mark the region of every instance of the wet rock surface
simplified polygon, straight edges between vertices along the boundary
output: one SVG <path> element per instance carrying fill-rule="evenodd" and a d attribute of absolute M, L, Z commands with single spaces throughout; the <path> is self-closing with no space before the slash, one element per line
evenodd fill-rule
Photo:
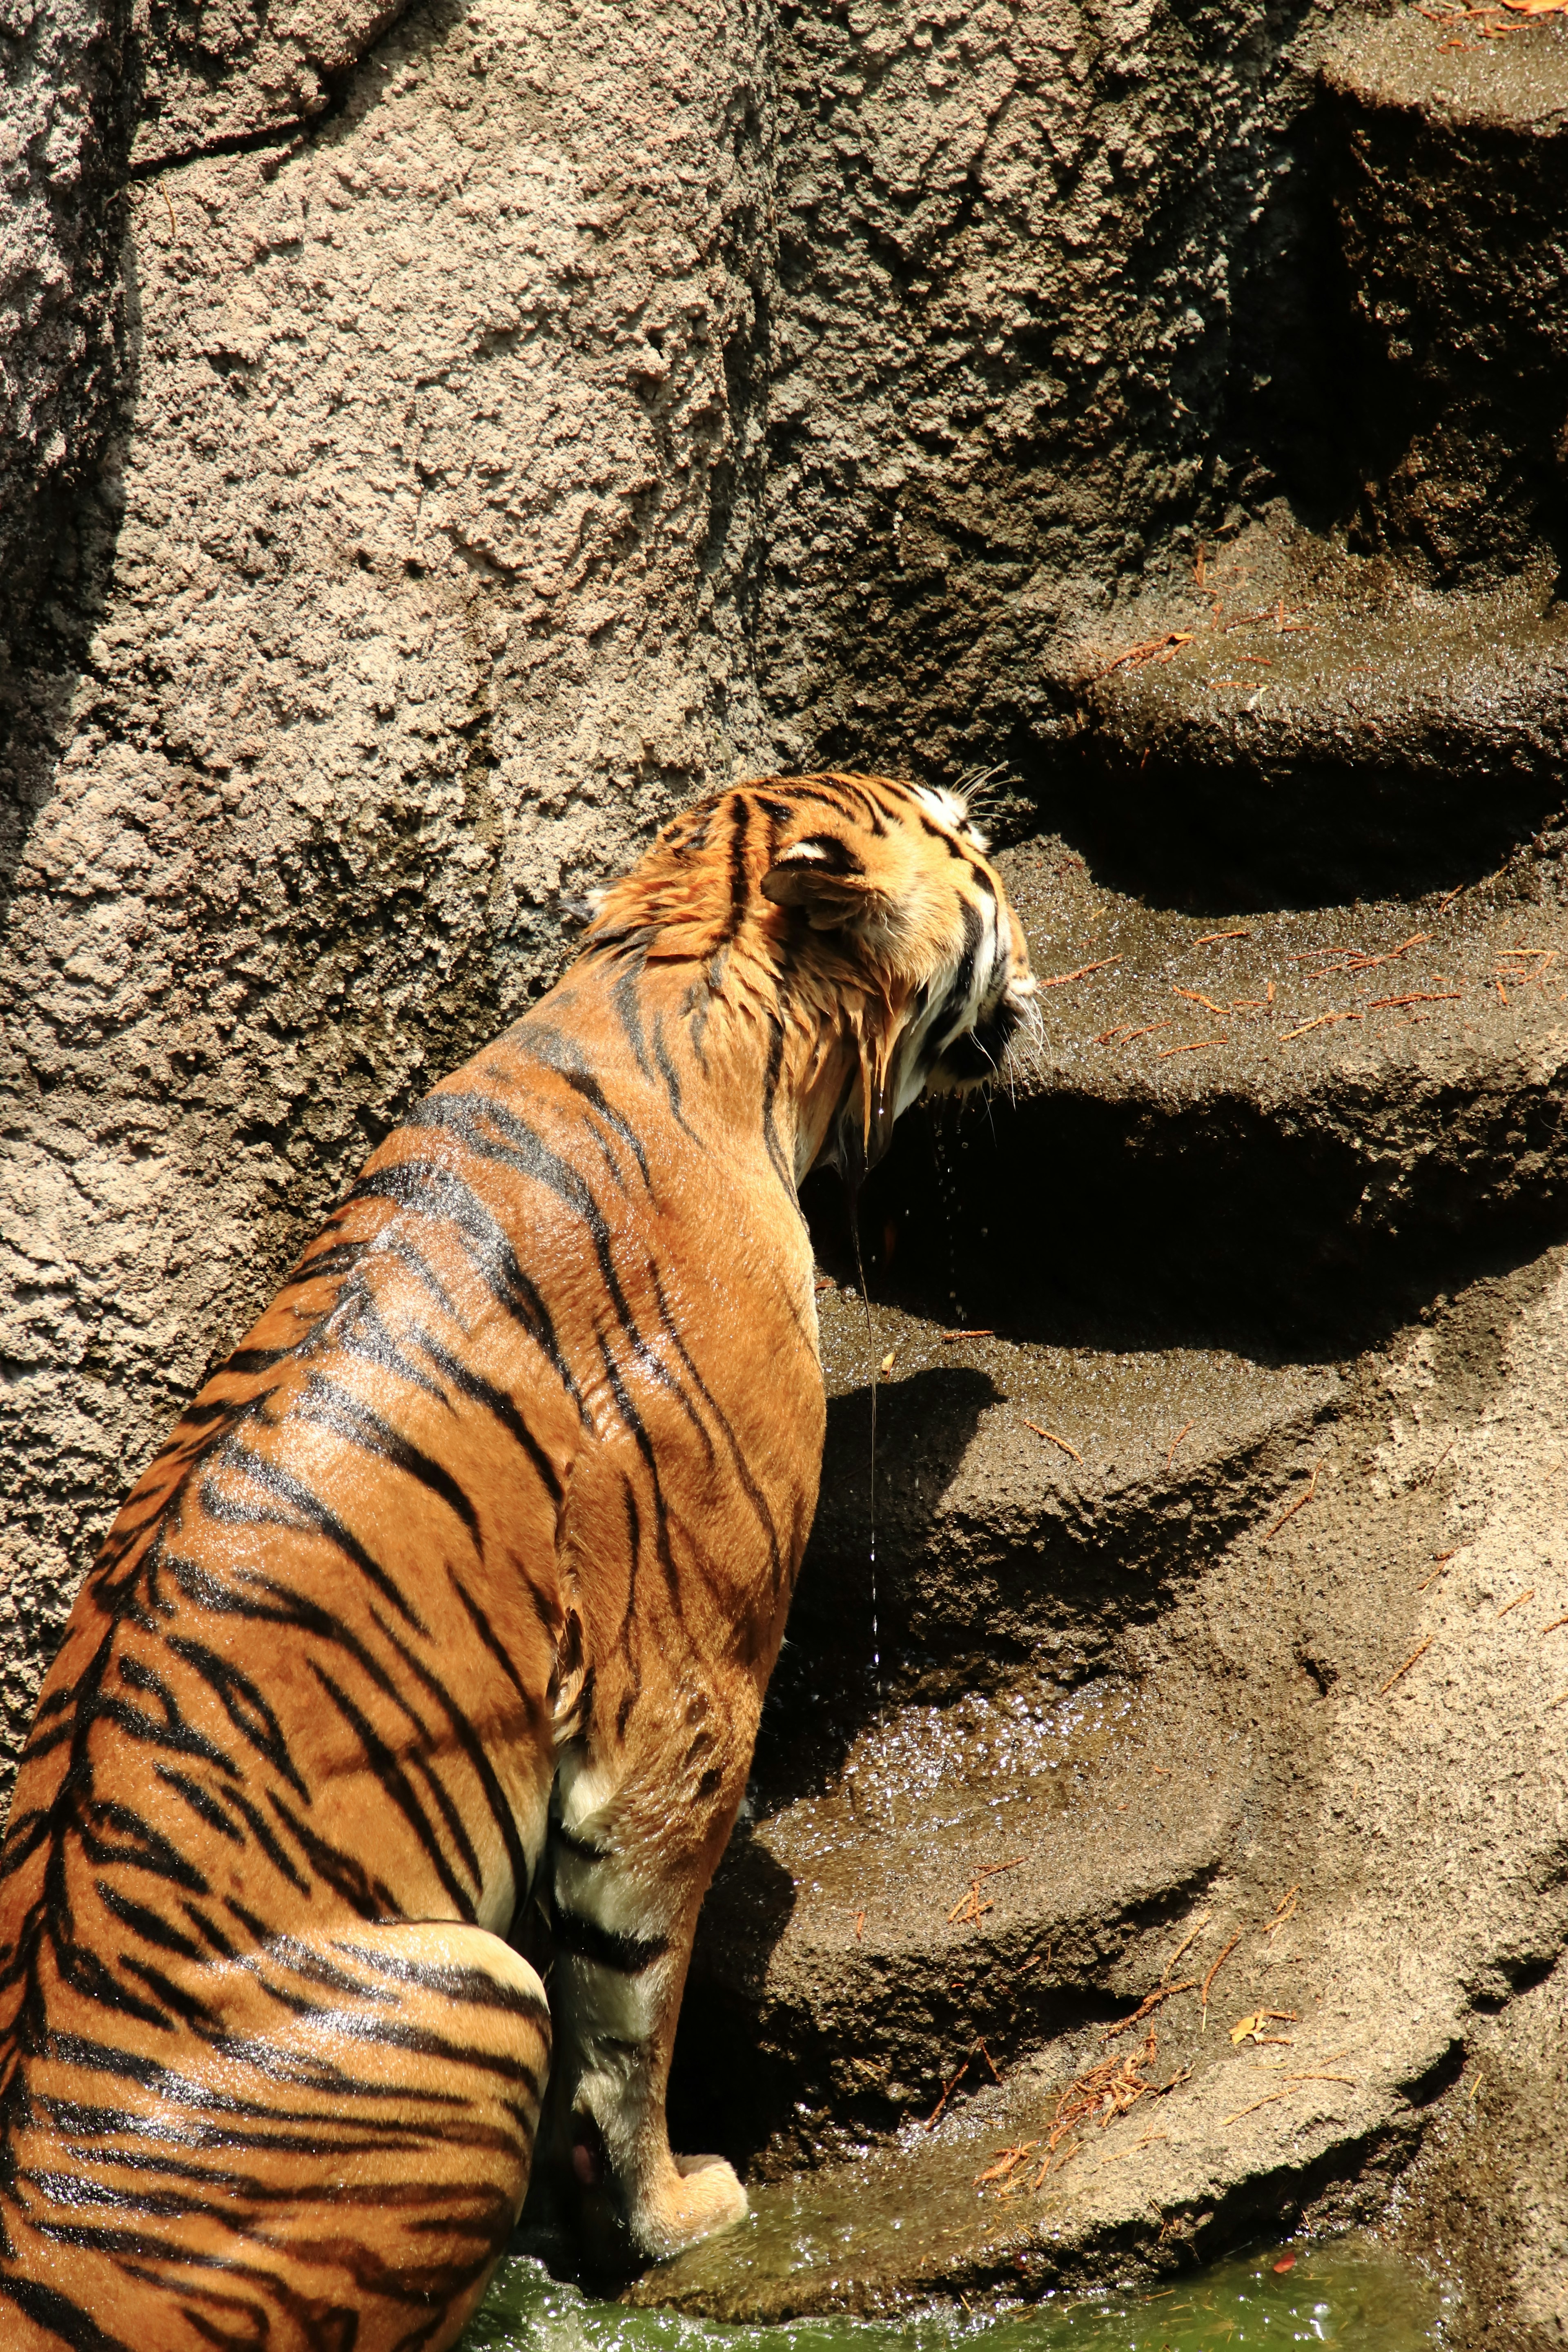
<path fill-rule="evenodd" d="M 160 6 L 134 16 L 72 7 L 0 13 L 12 105 L 5 498 L 5 1050 L 4 1737 L 14 1750 L 77 1575 L 163 1425 L 388 1123 L 548 981 L 571 946 L 563 902 L 625 861 L 673 806 L 737 773 L 839 760 L 949 782 L 979 768 L 1042 987 L 1040 1032 L 983 1109 L 907 1120 L 858 1208 L 874 1306 L 868 1333 L 842 1201 L 811 1189 L 831 1419 L 821 1507 L 742 1823 L 704 1913 L 673 2091 L 677 2140 L 747 2164 L 754 2220 L 634 2290 L 726 2315 L 898 2305 L 1174 2270 L 1262 2228 L 1380 2221 L 1459 2280 L 1458 2343 L 1532 2351 L 1563 2339 L 1559 2096 L 1568 1623 L 1568 828 L 1563 809 L 1562 27 L 1466 43 L 1411 8 L 952 11 L 557 5 Z"/>
<path fill-rule="evenodd" d="M 1568 1260 L 1561 1247 L 1479 1280 L 1393 1343 L 1346 1366 L 1339 1405 L 1312 1430 L 1289 1481 L 1257 1480 L 1247 1525 L 1209 1542 L 1065 1694 L 1071 1671 L 941 1711 L 885 1711 L 816 1794 L 769 1803 L 770 1749 L 760 1755 L 758 1818 L 720 1874 L 695 1973 L 705 2049 L 689 2063 L 711 2096 L 749 2112 L 763 2179 L 749 2234 L 715 2242 L 645 2277 L 635 2293 L 726 2316 L 893 2307 L 928 2294 L 1175 2271 L 1247 2231 L 1384 2217 L 1393 2182 L 1436 2117 L 1445 2126 L 1407 2208 L 1406 2238 L 1429 2247 L 1473 2187 L 1462 2144 L 1479 2084 L 1525 2170 L 1509 2192 L 1534 2225 L 1517 2256 L 1500 2252 L 1492 2210 L 1468 2216 L 1468 2247 L 1539 2303 L 1546 2293 L 1560 2164 L 1531 2173 L 1549 2094 L 1516 2116 L 1506 2086 L 1545 2019 L 1501 2028 L 1516 1991 L 1553 1969 L 1565 1925 L 1562 1880 L 1568 1564 L 1560 1499 L 1568 1467 Z M 1069 2117 L 1113 2061 L 1127 2101 Z M 725 2004 L 743 2008 L 753 2041 L 712 2039 Z"/>

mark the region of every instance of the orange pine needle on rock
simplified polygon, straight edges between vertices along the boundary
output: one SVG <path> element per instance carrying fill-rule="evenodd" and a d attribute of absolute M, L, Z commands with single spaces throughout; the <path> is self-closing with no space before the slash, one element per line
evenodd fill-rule
<path fill-rule="evenodd" d="M 1268 1544 L 1293 1516 L 1311 1502 L 1314 1497 L 1320 1472 L 1324 1465 L 1321 1459 L 1313 1468 L 1307 1492 L 1289 1506 L 1259 1540 L 1263 1544 Z"/>
<path fill-rule="evenodd" d="M 1065 973 L 1037 980 L 1037 988 L 1050 988 L 1067 984 L 1119 963 L 1122 959 L 1119 954 L 1089 963 Z"/>
<path fill-rule="evenodd" d="M 1154 659 L 1170 660 L 1179 646 L 1192 640 L 1195 633 L 1191 631 L 1173 631 L 1126 649 L 1081 680 L 1083 686 L 1094 684 L 1121 667 Z"/>
<path fill-rule="evenodd" d="M 1009 2147 L 997 2152 L 994 2159 L 987 2169 L 975 2176 L 975 2186 L 980 2187 L 1005 2180 L 1041 2143 L 1037 2139 Z"/>
<path fill-rule="evenodd" d="M 1095 1039 L 1095 1043 L 1103 1045 L 1112 1041 L 1131 1042 L 1138 1038 L 1167 1029 L 1173 1024 L 1168 1021 L 1142 1027 L 1131 1027 L 1126 1025 L 1103 1033 Z"/>
<path fill-rule="evenodd" d="M 1400 1008 L 1415 1003 L 1458 1001 L 1462 994 L 1460 991 L 1417 992 L 1370 1001 L 1367 1010 Z"/>
<path fill-rule="evenodd" d="M 1352 1011 L 1332 1011 L 1316 1017 L 1282 1035 L 1281 1042 L 1289 1042 L 1323 1026 L 1347 1021 L 1363 1021 L 1363 1013 Z"/>
<path fill-rule="evenodd" d="M 965 2061 L 944 2086 L 942 2095 L 925 2126 L 926 2132 L 933 2130 L 952 2092 L 968 2071 L 969 2062 Z"/>
<path fill-rule="evenodd" d="M 1429 1635 L 1389 1678 L 1377 1693 L 1379 1696 L 1386 1696 L 1410 1669 L 1431 1646 L 1435 1637 Z"/>
<path fill-rule="evenodd" d="M 1497 1611 L 1496 1615 L 1498 1619 L 1509 1613 L 1513 1610 L 1524 1605 L 1535 1597 L 1535 1588 L 1530 1588 Z"/>
<path fill-rule="evenodd" d="M 1200 1992 L 1200 2005 L 1206 2012 L 1210 1990 L 1215 1979 L 1222 1967 L 1242 1940 L 1242 1935 L 1239 1929 L 1222 1950 L 1202 1982 Z"/>
<path fill-rule="evenodd" d="M 1026 1418 L 1023 1417 L 1025 1425 L 1037 1434 L 1053 1444 L 1070 1455 L 1082 1466 L 1084 1458 L 1078 1449 L 1064 1438 Z"/>
<path fill-rule="evenodd" d="M 1190 1420 L 1178 1433 L 1172 1442 L 1166 1455 L 1165 1469 L 1167 1475 L 1171 1473 L 1174 1454 L 1183 1441 L 1195 1425 L 1195 1420 Z"/>
<path fill-rule="evenodd" d="M 1247 938 L 1251 936 L 1250 929 L 1244 927 L 1226 929 L 1202 935 L 1194 941 L 1194 946 L 1207 945 L 1234 939 Z"/>
<path fill-rule="evenodd" d="M 1099 2038 L 1102 2043 L 1118 2037 L 1131 2027 L 1141 2022 L 1166 2000 L 1188 1990 L 1196 1989 L 1198 1979 L 1188 1979 L 1173 1984 L 1160 1987 L 1147 1996 L 1136 2011 L 1103 2031 Z"/>

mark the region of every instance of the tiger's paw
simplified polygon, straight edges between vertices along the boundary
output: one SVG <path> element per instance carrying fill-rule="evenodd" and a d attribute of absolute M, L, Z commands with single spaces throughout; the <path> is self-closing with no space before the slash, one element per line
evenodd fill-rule
<path fill-rule="evenodd" d="M 742 2220 L 749 2210 L 746 2192 L 731 2164 L 718 2155 L 673 2156 L 671 2167 L 655 2191 L 639 2200 L 631 2229 L 640 2251 L 658 2259 L 666 2258 Z"/>

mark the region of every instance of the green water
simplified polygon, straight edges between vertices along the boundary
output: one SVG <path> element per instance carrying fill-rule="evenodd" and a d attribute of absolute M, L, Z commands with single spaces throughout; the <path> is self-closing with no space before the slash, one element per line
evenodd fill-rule
<path fill-rule="evenodd" d="M 721 2326 L 663 2310 L 636 2310 L 588 2299 L 574 2288 L 553 2282 L 536 2262 L 518 2259 L 505 2265 L 463 2340 L 461 2352 L 1241 2352 L 1241 2347 L 1300 2345 L 1339 2347 L 1339 2352 L 1410 2352 L 1441 2345 L 1445 2297 L 1418 2273 L 1373 2244 L 1345 2240 L 1298 2251 L 1293 2267 L 1279 2274 L 1272 2266 L 1290 2250 L 1277 2248 L 1212 2268 L 1166 2290 L 1135 2289 L 1090 2296 L 1054 2297 L 994 2315 L 947 2305 L 900 2321 L 874 2322 L 832 2317 L 765 2326 Z"/>

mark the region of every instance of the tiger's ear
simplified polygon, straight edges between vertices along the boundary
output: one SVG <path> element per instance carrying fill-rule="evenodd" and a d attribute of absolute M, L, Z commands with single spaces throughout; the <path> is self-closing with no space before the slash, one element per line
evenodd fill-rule
<path fill-rule="evenodd" d="M 802 910 L 813 930 L 824 931 L 849 928 L 884 910 L 884 894 L 872 884 L 847 845 L 830 834 L 799 841 L 784 851 L 763 878 L 761 891 L 773 903 Z"/>

